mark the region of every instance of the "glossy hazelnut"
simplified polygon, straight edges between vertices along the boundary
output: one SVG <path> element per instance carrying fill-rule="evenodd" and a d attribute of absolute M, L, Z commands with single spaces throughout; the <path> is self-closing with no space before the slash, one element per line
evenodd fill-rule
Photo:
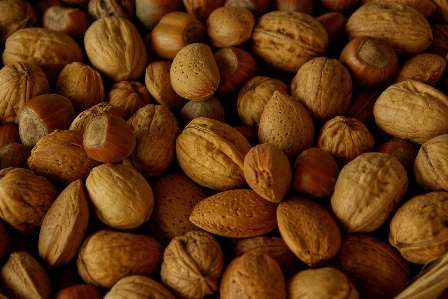
<path fill-rule="evenodd" d="M 28 168 L 27 161 L 31 154 L 31 148 L 21 143 L 10 143 L 0 147 L 0 170 L 10 167 L 23 168 Z"/>
<path fill-rule="evenodd" d="M 249 9 L 254 15 L 257 18 L 271 10 L 271 0 L 226 0 L 223 6 L 226 7 L 243 7 Z M 298 0 L 296 1 L 300 1 L 302 0 Z M 311 1 L 313 0 L 308 0 Z"/>
<path fill-rule="evenodd" d="M 78 42 L 82 42 L 86 31 L 90 25 L 89 16 L 86 12 L 78 8 L 65 7 L 57 6 L 52 6 L 47 9 L 43 15 L 42 20 L 42 27 L 48 29 L 56 31 L 62 32 L 70 36 Z"/>
<path fill-rule="evenodd" d="M 17 124 L 11 123 L 5 123 L 0 125 L 0 146 L 3 146 L 12 143 L 21 143 L 21 141 L 19 131 L 19 127 Z"/>
<path fill-rule="evenodd" d="M 278 11 L 294 11 L 306 13 L 312 15 L 314 10 L 314 7 L 313 0 L 275 0 L 274 3 L 274 9 Z"/>
<path fill-rule="evenodd" d="M 99 299 L 103 298 L 103 297 L 99 291 L 95 286 L 91 285 L 83 284 L 78 284 L 80 285 L 75 285 L 67 287 L 63 289 L 56 293 L 54 299 L 83 299 L 87 298 L 92 299 Z"/>
<path fill-rule="evenodd" d="M 337 12 L 329 12 L 318 16 L 316 18 L 325 28 L 328 34 L 329 42 L 326 52 L 328 57 L 336 55 L 339 55 L 342 49 L 348 42 L 347 35 L 345 29 L 348 18 L 341 13 Z"/>
<path fill-rule="evenodd" d="M 64 96 L 56 94 L 45 94 L 34 97 L 25 103 L 20 111 L 19 120 L 19 130 L 20 138 L 23 144 L 31 147 L 35 145 L 39 139 L 57 129 L 62 130 L 68 129 L 74 117 L 74 109 L 71 101 Z"/>
<path fill-rule="evenodd" d="M 382 153 L 386 153 L 394 155 L 401 163 L 408 174 L 412 174 L 416 157 L 418 153 L 418 147 L 412 143 L 410 141 L 398 138 L 395 138 L 388 140 L 379 145 L 377 151 Z"/>
<path fill-rule="evenodd" d="M 357 37 L 350 41 L 342 50 L 340 57 L 341 62 L 348 68 L 352 76 L 354 83 L 358 85 L 370 88 L 381 87 L 388 85 L 394 79 L 397 72 L 399 63 L 396 53 L 390 45 L 383 41 L 370 37 Z"/>
<path fill-rule="evenodd" d="M 88 156 L 97 161 L 107 163 L 117 163 L 122 161 L 130 155 L 135 148 L 136 144 L 136 140 L 132 129 L 128 123 L 123 118 L 113 114 L 108 114 L 106 115 L 98 116 L 91 119 L 86 125 L 83 134 L 83 146 Z"/>
<path fill-rule="evenodd" d="M 183 7 L 182 0 L 135 0 L 135 10 L 137 18 L 139 19 L 148 30 L 152 30 L 160 20 L 163 16 L 170 12 L 177 11 L 182 11 Z"/>
<path fill-rule="evenodd" d="M 324 10 L 332 12 L 338 12 L 349 15 L 350 14 L 358 8 L 361 4 L 361 0 L 318 0 L 318 5 L 320 5 Z"/>

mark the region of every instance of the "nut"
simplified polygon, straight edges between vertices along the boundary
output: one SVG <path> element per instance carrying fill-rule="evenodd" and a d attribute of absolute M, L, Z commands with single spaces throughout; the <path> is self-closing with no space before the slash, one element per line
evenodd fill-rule
<path fill-rule="evenodd" d="M 108 101 L 110 105 L 121 107 L 125 111 L 125 115 L 122 117 L 126 120 L 130 118 L 137 110 L 143 107 L 148 104 L 153 104 L 152 99 L 150 94 L 148 90 L 144 84 L 138 81 L 121 81 L 114 84 L 110 89 L 107 95 Z"/>
<path fill-rule="evenodd" d="M 198 117 L 204 117 L 217 120 L 217 121 L 224 122 L 226 121 L 226 111 L 224 107 L 218 99 L 213 96 L 208 99 L 204 101 L 188 101 L 182 108 L 179 112 L 178 117 L 179 124 L 182 129 L 186 127 L 191 120 Z"/>
<path fill-rule="evenodd" d="M 0 147 L 0 169 L 4 169 L 9 167 L 24 168 L 28 168 L 27 160 L 31 154 L 31 148 L 20 143 L 11 143 Z"/>
<path fill-rule="evenodd" d="M 447 52 L 448 52 L 448 24 L 442 23 L 437 23 L 435 24 L 430 24 L 432 33 L 433 35 L 433 40 L 431 44 L 426 50 L 425 52 L 437 54 L 443 57 L 445 57 Z"/>
<path fill-rule="evenodd" d="M 352 95 L 351 102 L 349 107 L 344 115 L 349 118 L 354 118 L 358 120 L 364 124 L 368 129 L 375 128 L 373 112 L 373 109 L 375 102 L 384 89 L 378 89 L 362 88 L 355 88 Z"/>
<path fill-rule="evenodd" d="M 418 148 L 412 143 L 406 140 L 401 139 L 397 138 L 393 138 L 384 142 L 378 146 L 377 151 L 379 152 L 393 154 L 399 161 L 401 163 L 408 174 L 408 178 L 412 175 L 415 161 L 418 151 Z"/>
<path fill-rule="evenodd" d="M 84 10 L 77 8 L 57 6 L 50 6 L 44 13 L 42 17 L 42 27 L 48 29 L 57 31 L 62 32 L 72 37 L 76 41 L 82 45 L 84 35 L 90 24 L 89 16 Z"/>
<path fill-rule="evenodd" d="M 344 14 L 334 11 L 330 11 L 332 12 L 325 13 L 318 16 L 316 18 L 324 27 L 328 33 L 329 43 L 326 52 L 326 57 L 337 57 L 347 42 L 347 36 L 345 28 L 348 19 Z M 296 0 L 291 2 L 297 2 Z"/>
<path fill-rule="evenodd" d="M 9 145 L 7 144 L 16 143 L 21 143 L 21 141 L 19 131 L 19 127 L 17 124 L 9 123 L 5 123 L 0 125 L 0 146 Z"/>
<path fill-rule="evenodd" d="M 136 16 L 142 23 L 147 29 L 153 32 L 154 27 L 157 25 L 164 16 L 171 12 L 183 10 L 182 0 L 159 0 L 155 1 L 139 0 L 135 0 L 135 8 Z"/>
<path fill-rule="evenodd" d="M 271 1 L 269 0 L 225 0 L 224 4 L 222 5 L 225 7 L 243 7 L 249 9 L 254 15 L 257 18 L 266 13 L 270 10 L 271 6 Z"/>
<path fill-rule="evenodd" d="M 314 9 L 314 5 L 312 0 L 303 0 L 299 1 L 293 0 L 275 0 L 274 2 L 274 6 L 275 10 L 282 11 L 295 11 L 307 13 L 311 15 L 313 15 Z"/>
<path fill-rule="evenodd" d="M 103 297 L 99 291 L 96 287 L 92 285 L 82 284 L 77 284 L 79 285 L 75 285 L 69 286 L 63 289 L 56 293 L 54 299 L 80 299 L 84 298 L 97 299 L 102 299 Z"/>
<path fill-rule="evenodd" d="M 436 10 L 436 5 L 430 0 L 394 0 L 393 2 L 399 3 L 402 4 L 407 5 L 417 10 L 427 19 L 428 19 L 433 15 Z M 371 2 L 375 0 L 362 0 L 363 5 Z"/>
<path fill-rule="evenodd" d="M 361 1 L 359 0 L 318 0 L 319 5 L 326 11 L 337 12 L 350 15 L 351 14 L 361 5 Z"/>
<path fill-rule="evenodd" d="M 139 275 L 131 275 L 122 278 L 108 291 L 104 297 L 104 299 L 111 299 L 130 298 L 132 297 L 144 299 L 176 299 L 174 295 L 163 285 L 151 278 L 145 276 Z"/>
<path fill-rule="evenodd" d="M 111 16 L 120 17 L 128 19 L 131 19 L 135 17 L 135 0 L 109 0 L 105 1 L 101 0 L 90 0 L 87 6 L 88 13 L 92 18 L 94 20 L 101 19 L 99 18 Z"/>
<path fill-rule="evenodd" d="M 0 9 L 2 12 L 0 19 L 0 42 L 4 43 L 7 38 L 13 33 L 18 30 L 22 28 L 30 27 L 34 27 L 37 23 L 37 19 L 32 6 L 29 2 L 20 0 L 7 0 L 0 3 Z"/>
<path fill-rule="evenodd" d="M 439 55 L 431 53 L 422 53 L 412 57 L 406 61 L 401 65 L 397 75 L 394 82 L 396 83 L 408 80 L 420 81 L 421 82 L 433 86 L 437 83 L 444 73 L 445 71 L 447 62 L 445 58 Z"/>
<path fill-rule="evenodd" d="M 69 130 L 78 131 L 83 131 L 87 123 L 92 119 L 98 116 L 112 114 L 122 117 L 124 117 L 125 113 L 124 109 L 122 107 L 114 106 L 106 102 L 102 102 L 95 105 L 88 109 L 83 111 L 77 115 L 70 125 Z"/>
<path fill-rule="evenodd" d="M 216 9 L 222 6 L 225 0 L 184 0 L 181 2 L 183 2 L 186 12 L 193 15 L 194 16 L 202 22 L 205 22 L 209 15 Z"/>

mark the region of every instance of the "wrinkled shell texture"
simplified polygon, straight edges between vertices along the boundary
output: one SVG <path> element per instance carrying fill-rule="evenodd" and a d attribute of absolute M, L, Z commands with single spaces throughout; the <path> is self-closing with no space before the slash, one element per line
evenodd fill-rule
<path fill-rule="evenodd" d="M 200 117 L 192 120 L 186 127 L 178 137 L 176 141 L 176 152 L 178 163 L 187 176 L 200 185 L 217 190 L 226 190 L 241 187 L 245 182 L 243 170 L 244 158 L 251 146 L 243 135 L 228 124 L 216 120 Z"/>
<path fill-rule="evenodd" d="M 310 113 L 314 122 L 318 124 L 322 124 L 334 117 L 340 115 L 344 115 L 349 106 L 352 94 L 352 82 L 350 74 L 346 67 L 338 60 L 323 57 L 319 57 L 311 60 L 304 64 L 299 70 L 292 81 L 291 88 L 291 96 L 301 102 Z"/>
<path fill-rule="evenodd" d="M 150 95 L 145 85 L 138 81 L 122 81 L 113 85 L 107 94 L 108 102 L 112 105 L 121 107 L 125 112 L 124 119 L 126 120 L 130 118 L 137 110 L 143 107 L 148 104 L 152 104 L 152 100 Z"/>
<path fill-rule="evenodd" d="M 23 105 L 30 99 L 38 95 L 43 94 L 50 93 L 51 91 L 49 82 L 44 72 L 35 64 L 20 62 L 15 62 L 0 68 L 0 123 L 13 123 L 18 124 L 19 120 L 18 115 Z"/>
<path fill-rule="evenodd" d="M 25 1 L 21 0 L 7 0 L 0 2 L 0 11 L 2 11 L 2 15 L 0 18 L 0 42 L 4 43 L 7 38 L 13 33 L 18 30 L 22 28 L 35 26 L 37 19 L 31 4 Z"/>
<path fill-rule="evenodd" d="M 432 191 L 443 190 L 448 191 L 448 173 L 447 169 L 448 159 L 448 134 L 443 134 L 430 139 L 422 144 L 417 154 L 414 165 L 414 175 L 417 182 L 425 191 Z"/>
<path fill-rule="evenodd" d="M 119 232 L 106 229 L 94 233 L 84 240 L 78 254 L 77 261 L 78 273 L 85 282 L 101 288 L 111 288 L 118 281 L 125 276 L 134 275 L 155 276 L 160 270 L 160 266 L 162 261 L 163 249 L 160 243 L 149 236 L 133 233 Z"/>
<path fill-rule="evenodd" d="M 391 85 L 384 91 L 380 95 L 374 105 L 373 112 L 376 125 L 382 130 L 395 137 L 404 139 L 421 144 L 433 137 L 443 134 L 448 133 L 448 97 L 440 91 L 426 84 L 416 81 L 409 80 Z"/>
<path fill-rule="evenodd" d="M 394 49 L 397 54 L 414 54 L 423 52 L 431 43 L 433 39 L 431 28 L 427 20 L 416 10 L 408 6 L 390 1 L 383 1 L 376 3 L 370 3 L 361 6 L 348 18 L 346 30 L 349 40 L 359 36 L 370 36 L 386 42 Z"/>
<path fill-rule="evenodd" d="M 26 235 L 32 235 L 38 233 L 41 225 L 46 213 L 58 195 L 58 191 L 45 177 L 37 175 L 31 170 L 24 168 L 7 168 L 0 171 L 0 217 L 17 231 Z"/>
<path fill-rule="evenodd" d="M 180 132 L 179 126 L 175 115 L 164 105 L 158 105 L 148 104 L 135 112 L 127 121 L 134 132 L 136 140 L 136 146 L 133 152 L 129 158 L 133 166 L 146 178 L 153 178 L 161 175 L 167 172 L 175 159 L 175 155 L 176 139 Z"/>
<path fill-rule="evenodd" d="M 250 189 L 235 189 L 233 190 L 223 191 L 204 199 L 194 207 L 190 216 L 190 221 L 199 227 L 211 233 L 222 236 L 235 238 L 259 236 L 274 230 L 277 226 L 276 211 L 277 205 L 266 200 L 261 197 L 254 191 Z"/>
<path fill-rule="evenodd" d="M 373 150 L 375 139 L 364 124 L 355 118 L 350 118 L 342 116 L 336 116 L 325 123 L 319 132 L 317 139 L 317 147 L 318 147 L 330 153 L 334 156 L 340 167 L 344 166 L 346 164 L 362 154 Z"/>
<path fill-rule="evenodd" d="M 74 62 L 79 62 L 83 60 L 83 52 L 80 46 L 68 35 L 55 31 L 37 27 L 25 28 L 16 31 L 8 37 L 5 43 L 5 49 L 2 55 L 4 65 L 6 65 L 19 61 L 35 64 L 40 67 L 49 79 L 55 79 L 65 65 Z"/>
<path fill-rule="evenodd" d="M 287 282 L 287 294 L 289 299 L 302 299 L 325 298 L 330 298 L 359 299 L 359 293 L 351 282 L 343 272 L 331 267 L 322 267 L 324 268 L 311 269 L 300 271 Z"/>
<path fill-rule="evenodd" d="M 340 248 L 341 240 L 341 233 L 335 218 L 331 213 L 319 204 L 309 200 L 295 196 L 289 196 L 282 201 L 278 206 L 276 213 L 279 231 L 289 248 L 295 253 L 297 257 L 310 266 L 316 266 L 335 256 Z"/>
<path fill-rule="evenodd" d="M 224 268 L 224 255 L 219 244 L 211 233 L 200 231 L 191 231 L 181 236 L 175 237 L 165 249 L 160 274 L 163 283 L 175 294 L 180 298 L 193 299 L 200 299 L 207 295 L 213 294 L 218 290 L 220 277 Z"/>
<path fill-rule="evenodd" d="M 314 18 L 308 14 L 299 12 L 272 11 L 261 16 L 255 24 L 251 38 L 252 46 L 252 50 L 255 55 L 267 64 L 275 68 L 289 72 L 297 72 L 303 64 L 313 58 L 324 55 L 328 45 L 328 34 L 324 27 Z"/>
<path fill-rule="evenodd" d="M 177 53 L 172 62 L 170 70 L 170 76 L 171 84 L 175 92 L 182 97 L 189 100 L 204 101 L 213 95 L 217 89 L 220 81 L 220 75 L 212 50 L 207 44 L 199 43 L 193 43 L 184 47 Z"/>
<path fill-rule="evenodd" d="M 110 0 L 106 1 L 98 0 L 90 0 L 87 7 L 90 16 L 94 19 L 98 19 L 104 17 L 111 16 L 115 16 L 124 18 L 129 19 L 133 18 L 135 15 L 135 0 Z"/>
<path fill-rule="evenodd" d="M 154 199 L 151 186 L 139 172 L 130 166 L 119 164 L 103 164 L 93 168 L 86 180 L 86 188 L 88 196 L 95 207 L 95 212 L 101 221 L 111 227 L 122 230 L 129 230 L 134 229 L 140 226 L 148 220 L 152 212 L 154 205 Z"/>
<path fill-rule="evenodd" d="M 274 299 L 286 299 L 286 290 L 284 277 L 281 268 L 273 258 L 266 254 L 255 252 L 249 252 L 232 260 L 225 270 L 221 279 L 220 294 L 221 299 L 243 298 Z"/>
<path fill-rule="evenodd" d="M 372 232 L 378 228 L 395 212 L 402 200 L 409 184 L 407 174 L 402 165 L 394 155 L 375 152 L 360 155 L 341 169 L 331 200 L 331 205 L 333 212 L 346 232 Z"/>
<path fill-rule="evenodd" d="M 412 198 L 400 207 L 394 215 L 391 221 L 390 226 L 389 240 L 390 244 L 398 249 L 403 257 L 412 263 L 423 264 L 429 263 L 436 259 L 445 255 L 448 248 L 448 192 L 442 191 L 438 191 L 416 196 Z"/>
<path fill-rule="evenodd" d="M 85 49 L 88 57 L 94 67 L 115 82 L 126 80 L 136 80 L 143 74 L 148 64 L 148 58 L 144 42 L 135 25 L 130 21 L 124 18 L 118 17 L 104 17 L 95 21 L 87 30 L 84 37 Z"/>
<path fill-rule="evenodd" d="M 38 246 L 39 255 L 45 262 L 47 266 L 54 269 L 59 268 L 67 264 L 76 254 L 84 238 L 89 220 L 89 208 L 84 186 L 81 180 L 76 180 L 66 187 L 59 195 L 52 204 L 46 214 L 43 220 L 39 235 Z"/>
<path fill-rule="evenodd" d="M 274 144 L 283 151 L 290 161 L 294 160 L 302 151 L 312 146 L 314 142 L 315 133 L 312 119 L 309 113 L 302 104 L 288 95 L 276 91 L 266 105 L 260 118 L 258 133 L 259 144 L 268 142 Z"/>
<path fill-rule="evenodd" d="M 166 287 L 155 280 L 151 278 L 145 276 L 139 275 L 131 275 L 122 278 L 107 292 L 103 299 L 121 299 L 125 298 L 146 299 L 177 299 Z"/>

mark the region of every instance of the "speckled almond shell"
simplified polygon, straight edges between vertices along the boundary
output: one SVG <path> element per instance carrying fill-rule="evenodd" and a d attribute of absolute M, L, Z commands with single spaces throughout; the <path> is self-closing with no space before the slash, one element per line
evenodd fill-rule
<path fill-rule="evenodd" d="M 277 226 L 276 212 L 277 204 L 268 201 L 259 196 L 256 192 L 250 189 L 235 189 L 217 193 L 204 199 L 194 206 L 190 216 L 190 221 L 199 227 L 211 233 L 222 236 L 237 238 L 259 236 L 274 230 Z"/>
<path fill-rule="evenodd" d="M 170 76 L 171 84 L 175 92 L 182 97 L 189 100 L 204 101 L 213 95 L 217 89 L 220 81 L 220 76 L 217 64 L 211 49 L 207 44 L 199 43 L 192 43 L 179 50 L 172 62 L 170 70 Z"/>

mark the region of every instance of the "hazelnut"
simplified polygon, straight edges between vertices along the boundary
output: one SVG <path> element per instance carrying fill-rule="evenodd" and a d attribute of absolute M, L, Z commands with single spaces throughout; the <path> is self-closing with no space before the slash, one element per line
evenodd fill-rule
<path fill-rule="evenodd" d="M 318 0 L 317 2 L 324 10 L 332 12 L 337 12 L 345 14 L 350 14 L 358 8 L 361 4 L 361 0 Z"/>
<path fill-rule="evenodd" d="M 275 0 L 274 3 L 274 10 L 281 11 L 292 11 L 303 12 L 312 15 L 314 10 L 314 7 L 313 0 Z"/>
<path fill-rule="evenodd" d="M 219 100 L 213 96 L 208 99 L 204 101 L 188 101 L 182 108 L 179 113 L 178 117 L 179 125 L 182 129 L 187 126 L 189 122 L 195 118 L 200 117 L 205 117 L 217 120 L 222 122 L 226 122 L 226 112 L 224 107 Z"/>
<path fill-rule="evenodd" d="M 254 15 L 257 18 L 266 13 L 271 9 L 271 1 L 269 0 L 226 0 L 223 6 L 226 7 L 243 7 L 249 9 Z M 298 0 L 301 1 L 303 0 Z"/>
<path fill-rule="evenodd" d="M 63 289 L 56 293 L 54 299 L 82 299 L 86 298 L 93 299 L 102 299 L 103 297 L 99 290 L 94 286 L 93 285 L 83 284 L 77 284 L 79 285 L 75 285 L 67 287 Z"/>
<path fill-rule="evenodd" d="M 70 36 L 78 42 L 82 43 L 86 29 L 90 26 L 90 22 L 88 14 L 83 10 L 76 8 L 56 6 L 52 6 L 47 9 L 43 15 L 42 20 L 42 27 L 44 28 L 53 30 L 65 33 Z"/>
<path fill-rule="evenodd" d="M 100 162 L 109 163 L 116 163 L 121 161 L 128 157 L 136 147 L 136 140 L 132 129 L 128 123 L 121 117 L 111 114 L 98 116 L 89 121 L 86 125 L 83 135 L 83 146 L 87 154 L 93 159 Z"/>
<path fill-rule="evenodd" d="M 209 15 L 216 9 L 224 5 L 224 0 L 183 0 L 183 3 L 186 11 L 191 14 L 197 18 L 202 22 L 205 22 Z"/>
<path fill-rule="evenodd" d="M 379 145 L 377 150 L 378 152 L 387 153 L 394 155 L 401 163 L 408 174 L 408 175 L 412 174 L 416 157 L 417 157 L 418 149 L 414 144 L 407 140 L 402 139 L 398 138 L 395 138 L 388 140 Z"/>
<path fill-rule="evenodd" d="M 21 141 L 19 131 L 19 127 L 17 124 L 11 123 L 5 123 L 0 125 L 0 147 L 11 143 L 21 143 Z"/>
<path fill-rule="evenodd" d="M 166 14 L 175 11 L 182 11 L 183 9 L 182 0 L 135 0 L 136 9 L 135 7 L 137 17 L 143 24 L 148 30 L 152 30 Z"/>
<path fill-rule="evenodd" d="M 21 143 L 10 143 L 0 147 L 0 169 L 4 169 L 9 167 L 26 168 L 28 167 L 27 160 L 31 154 L 31 148 Z"/>

